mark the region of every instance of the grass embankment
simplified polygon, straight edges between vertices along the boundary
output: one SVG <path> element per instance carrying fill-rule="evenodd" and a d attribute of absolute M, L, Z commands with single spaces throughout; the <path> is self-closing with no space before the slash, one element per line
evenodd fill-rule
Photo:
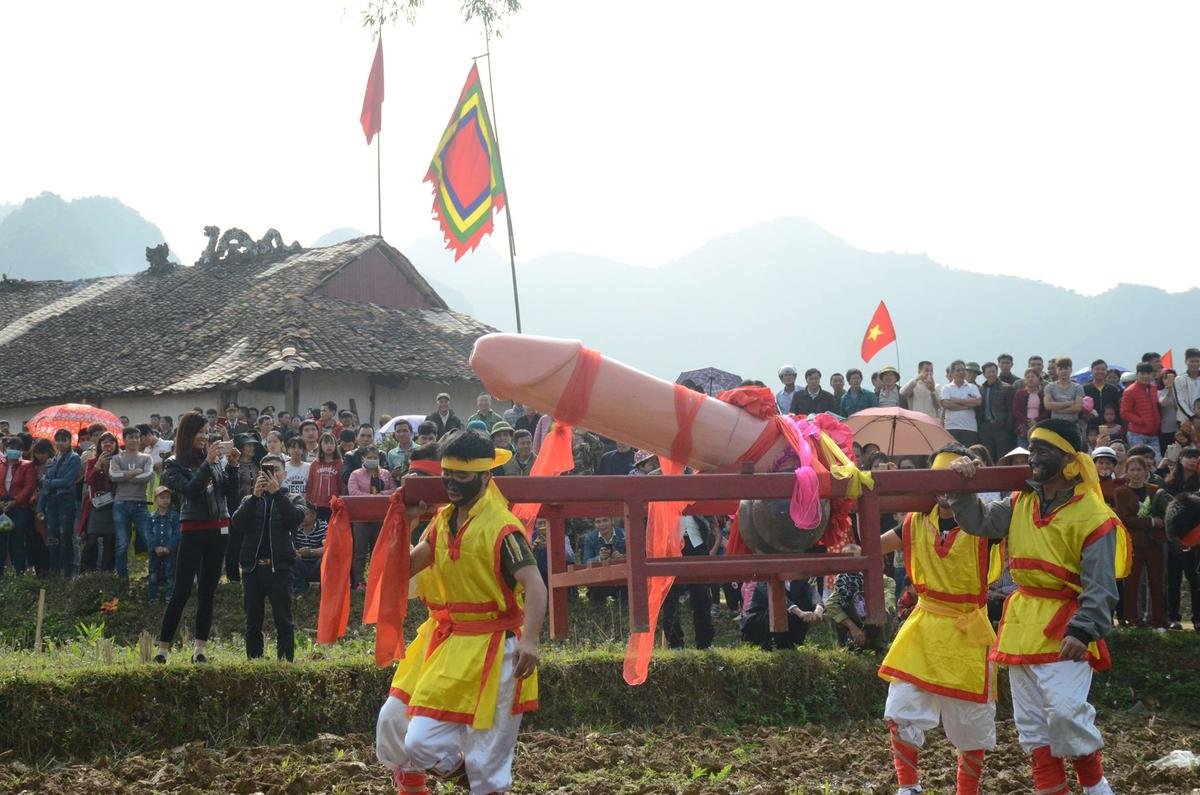
<path fill-rule="evenodd" d="M 117 589 L 113 578 L 94 575 L 48 593 L 45 629 L 48 650 L 39 656 L 23 650 L 30 645 L 38 584 L 30 578 L 0 579 L 0 637 L 10 650 L 0 653 L 0 745 L 27 759 L 78 758 L 170 747 L 197 740 L 221 746 L 306 742 L 321 733 L 346 734 L 371 728 L 392 671 L 373 667 L 369 651 L 373 630 L 353 627 L 348 639 L 312 660 L 311 628 L 316 625 L 316 594 L 297 600 L 298 656 L 296 664 L 244 661 L 239 635 L 242 621 L 241 590 L 236 584 L 219 588 L 211 666 L 192 666 L 179 654 L 165 667 L 142 663 L 135 641 L 143 629 L 155 634 L 162 608 L 144 606 L 144 591 L 136 585 L 123 595 L 112 614 L 99 611 Z M 834 648 L 829 630 L 815 632 L 814 644 L 793 652 L 768 653 L 737 646 L 736 628 L 726 612 L 716 619 L 719 648 L 706 652 L 656 653 L 647 684 L 631 689 L 622 680 L 625 611 L 612 604 L 597 607 L 580 602 L 571 605 L 572 638 L 545 646 L 541 668 L 542 709 L 526 718 L 531 729 L 562 731 L 587 727 L 721 727 L 815 723 L 827 726 L 880 716 L 887 686 L 874 675 L 878 659 Z M 1115 668 L 1094 678 L 1092 700 L 1105 711 L 1125 710 L 1136 703 L 1194 721 L 1200 690 L 1200 636 L 1193 632 L 1162 634 L 1139 631 L 1116 634 L 1111 641 Z M 1000 714 L 1007 717 L 1007 687 L 1001 676 Z M 352 621 L 361 614 L 361 597 L 355 594 Z M 100 621 L 113 646 L 96 638 Z M 418 606 L 409 619 L 414 628 L 424 615 Z"/>

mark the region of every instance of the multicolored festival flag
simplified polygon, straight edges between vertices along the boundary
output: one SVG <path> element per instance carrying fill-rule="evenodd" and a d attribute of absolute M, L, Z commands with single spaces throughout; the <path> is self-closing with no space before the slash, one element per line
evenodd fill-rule
<path fill-rule="evenodd" d="M 434 196 L 433 213 L 440 223 L 448 249 L 454 251 L 456 261 L 477 247 L 483 236 L 493 231 L 493 211 L 500 211 L 505 205 L 505 191 L 497 145 L 487 110 L 477 67 L 473 64 L 449 123 L 439 142 L 425 181 L 432 183 Z"/>
<path fill-rule="evenodd" d="M 861 355 L 864 362 L 868 362 L 882 349 L 896 340 L 896 332 L 885 303 L 881 301 L 869 323 L 861 345 Z"/>

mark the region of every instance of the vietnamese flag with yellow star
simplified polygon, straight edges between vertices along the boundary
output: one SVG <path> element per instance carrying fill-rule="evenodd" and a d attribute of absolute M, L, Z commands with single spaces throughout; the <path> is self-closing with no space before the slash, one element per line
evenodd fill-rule
<path fill-rule="evenodd" d="M 861 355 L 864 362 L 868 362 L 881 350 L 888 345 L 896 341 L 895 329 L 885 302 L 881 301 L 870 320 L 863 338 L 861 349 Z"/>

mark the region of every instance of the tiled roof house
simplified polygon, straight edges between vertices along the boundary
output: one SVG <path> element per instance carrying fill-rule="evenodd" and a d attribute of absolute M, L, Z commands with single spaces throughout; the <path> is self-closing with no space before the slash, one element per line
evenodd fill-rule
<path fill-rule="evenodd" d="M 437 391 L 450 391 L 459 410 L 471 407 L 480 388 L 467 362 L 476 338 L 495 329 L 450 309 L 403 255 L 379 237 L 369 236 L 322 248 L 277 253 L 237 262 L 221 261 L 78 281 L 0 281 L 0 416 L 18 422 L 50 404 L 85 401 L 142 422 L 152 413 L 178 414 L 195 406 L 218 407 L 230 401 L 297 411 L 331 399 L 344 408 L 353 400 L 361 418 L 431 411 Z"/>

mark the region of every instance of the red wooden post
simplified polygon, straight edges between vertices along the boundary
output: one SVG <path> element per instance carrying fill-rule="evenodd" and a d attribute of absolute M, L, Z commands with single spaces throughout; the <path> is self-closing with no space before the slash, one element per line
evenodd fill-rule
<path fill-rule="evenodd" d="M 867 623 L 882 625 L 886 619 L 884 603 L 881 542 L 880 537 L 879 496 L 873 491 L 865 491 L 859 499 L 858 506 L 858 520 L 860 540 L 865 563 L 864 580 L 864 593 L 867 609 Z"/>
<path fill-rule="evenodd" d="M 566 529 L 562 507 L 558 505 L 543 506 L 542 513 L 549 523 L 547 542 L 547 577 L 550 588 L 549 610 L 550 618 L 550 632 L 552 640 L 566 637 L 568 625 L 568 600 L 569 586 L 556 586 L 554 575 L 566 571 L 565 533 Z"/>
<path fill-rule="evenodd" d="M 631 632 L 642 632 L 649 631 L 649 595 L 646 568 L 646 562 L 648 555 L 648 540 L 646 531 L 647 503 L 639 498 L 631 498 L 625 504 L 625 527 L 628 568 L 627 581 Z"/>

